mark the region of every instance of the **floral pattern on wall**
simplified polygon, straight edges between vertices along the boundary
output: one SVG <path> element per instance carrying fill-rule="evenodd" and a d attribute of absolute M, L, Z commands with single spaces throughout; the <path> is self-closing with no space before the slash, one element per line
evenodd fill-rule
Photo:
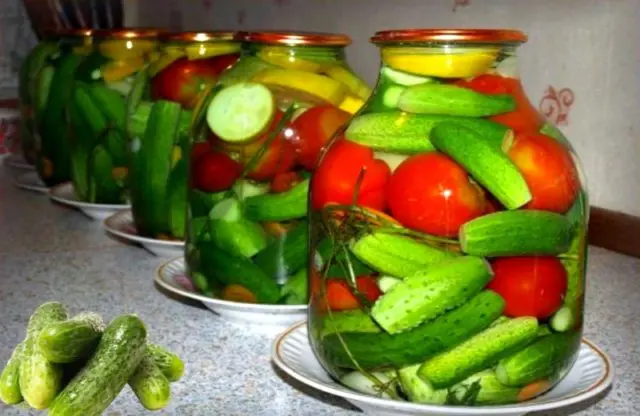
<path fill-rule="evenodd" d="M 573 90 L 570 88 L 564 88 L 556 90 L 553 86 L 548 86 L 539 104 L 539 111 L 550 121 L 557 125 L 568 125 L 568 118 L 571 107 L 574 103 L 575 97 Z"/>

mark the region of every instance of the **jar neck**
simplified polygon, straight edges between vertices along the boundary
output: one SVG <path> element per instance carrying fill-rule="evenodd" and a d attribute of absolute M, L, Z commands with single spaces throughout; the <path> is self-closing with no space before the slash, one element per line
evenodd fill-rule
<path fill-rule="evenodd" d="M 266 44 L 248 43 L 243 45 L 242 50 L 242 56 L 259 56 L 263 53 L 268 53 L 271 55 L 288 56 L 294 59 L 304 59 L 324 61 L 345 61 L 344 46 L 307 46 L 309 45 L 302 46 L 276 45 Z"/>

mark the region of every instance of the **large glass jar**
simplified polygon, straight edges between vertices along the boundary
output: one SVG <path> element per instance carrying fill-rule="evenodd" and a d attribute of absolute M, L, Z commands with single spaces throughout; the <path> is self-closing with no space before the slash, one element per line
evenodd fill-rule
<path fill-rule="evenodd" d="M 129 182 L 133 217 L 138 234 L 149 237 L 164 239 L 185 239 L 187 174 L 187 162 L 183 156 L 187 154 L 192 112 L 198 97 L 207 87 L 217 81 L 219 75 L 239 58 L 240 45 L 234 32 L 194 32 L 165 34 L 159 37 L 162 46 L 156 58 L 147 69 L 138 73 L 128 103 L 128 125 L 131 143 L 130 149 Z"/>
<path fill-rule="evenodd" d="M 36 126 L 35 113 L 38 104 L 35 99 L 36 92 L 40 87 L 36 82 L 36 78 L 42 68 L 44 67 L 49 56 L 56 53 L 58 49 L 58 34 L 54 32 L 48 32 L 43 36 L 43 40 L 36 45 L 27 56 L 20 67 L 19 80 L 19 107 L 21 118 L 20 135 L 20 139 L 23 156 L 29 164 L 35 165 L 36 161 L 36 153 L 35 130 Z M 48 85 L 41 87 L 48 89 Z"/>
<path fill-rule="evenodd" d="M 309 327 L 314 350 L 326 369 L 348 386 L 402 400 L 431 404 L 472 405 L 502 404 L 527 400 L 548 390 L 564 376 L 574 361 L 581 338 L 586 254 L 587 195 L 578 159 L 564 136 L 536 112 L 525 95 L 516 70 L 516 48 L 527 39 L 520 31 L 482 30 L 401 30 L 380 32 L 371 39 L 381 50 L 382 66 L 373 96 L 324 152 L 312 178 L 310 194 L 311 250 L 310 278 L 311 296 Z"/>
<path fill-rule="evenodd" d="M 118 29 L 116 30 L 97 30 L 93 32 L 92 52 L 81 62 L 76 71 L 74 86 L 69 107 L 72 179 L 76 195 L 83 202 L 110 204 L 126 203 L 129 199 L 127 186 L 128 170 L 128 150 L 125 124 L 126 98 L 132 88 L 135 75 L 146 66 L 157 47 L 158 30 L 148 29 Z"/>
<path fill-rule="evenodd" d="M 36 87 L 35 98 L 35 128 L 34 132 L 36 155 L 36 166 L 39 177 L 49 187 L 71 180 L 69 128 L 68 119 L 68 105 L 72 94 L 75 72 L 82 59 L 91 52 L 91 31 L 86 29 L 69 29 L 58 33 L 59 38 L 55 52 L 46 57 L 39 71 L 34 78 L 34 83 Z"/>
<path fill-rule="evenodd" d="M 187 262 L 189 274 L 197 288 L 205 294 L 233 301 L 272 304 L 305 304 L 307 297 L 306 273 L 308 228 L 307 215 L 308 181 L 321 148 L 364 102 L 370 92 L 368 86 L 349 69 L 344 58 L 344 48 L 351 42 L 345 35 L 304 33 L 254 32 L 244 36 L 247 43 L 238 62 L 221 76 L 220 80 L 203 99 L 195 111 L 189 190 Z"/>

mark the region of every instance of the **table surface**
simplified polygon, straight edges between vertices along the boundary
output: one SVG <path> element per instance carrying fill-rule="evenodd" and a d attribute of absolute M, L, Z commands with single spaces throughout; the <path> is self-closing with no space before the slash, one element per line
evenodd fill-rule
<path fill-rule="evenodd" d="M 0 317 L 0 364 L 6 362 L 14 346 L 23 339 L 28 317 L 37 306 L 46 301 L 57 300 L 67 304 L 73 313 L 83 310 L 95 311 L 110 319 L 121 313 L 137 313 L 148 326 L 150 341 L 164 345 L 179 354 L 187 364 L 186 374 L 181 381 L 172 385 L 172 402 L 166 410 L 150 413 L 141 407 L 127 386 L 105 414 L 111 416 L 148 415 L 298 415 L 356 415 L 361 413 L 346 402 L 306 388 L 276 371 L 270 361 L 271 337 L 253 333 L 246 328 L 225 322 L 198 304 L 186 303 L 160 292 L 153 282 L 154 269 L 164 261 L 135 246 L 127 246 L 105 235 L 100 222 L 92 221 L 79 212 L 51 203 L 45 195 L 18 189 L 11 182 L 11 168 L 0 165 Z M 609 416 L 640 415 L 640 338 L 640 260 L 592 247 L 589 254 L 585 335 L 611 356 L 616 372 L 613 390 L 589 403 L 537 415 L 553 416 L 570 415 Z M 0 403 L 0 414 L 7 416 L 35 414 L 39 412 L 7 407 Z"/>

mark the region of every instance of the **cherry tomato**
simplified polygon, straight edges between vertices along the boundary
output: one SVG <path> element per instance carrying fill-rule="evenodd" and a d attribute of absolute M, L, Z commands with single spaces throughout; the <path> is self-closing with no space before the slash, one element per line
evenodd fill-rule
<path fill-rule="evenodd" d="M 503 124 L 515 131 L 538 131 L 541 127 L 544 121 L 542 117 L 529 101 L 519 80 L 515 78 L 505 77 L 495 74 L 484 74 L 469 80 L 459 80 L 455 84 L 459 86 L 469 88 L 477 92 L 490 95 L 501 94 L 509 94 L 514 97 L 516 104 L 516 110 L 508 113 L 498 115 L 491 117 L 491 120 Z"/>
<path fill-rule="evenodd" d="M 242 173 L 243 169 L 242 165 L 235 161 L 228 155 L 224 153 L 215 151 L 211 151 L 200 156 L 193 162 L 191 180 L 193 187 L 205 192 L 218 192 L 224 190 L 229 189 Z"/>
<path fill-rule="evenodd" d="M 322 148 L 336 132 L 339 129 L 350 119 L 351 114 L 332 106 L 323 106 L 310 108 L 292 122 L 292 129 L 295 134 L 290 140 L 293 142 L 296 150 L 298 163 L 306 169 L 310 171 L 314 168 Z"/>
<path fill-rule="evenodd" d="M 507 154 L 523 175 L 528 185 L 532 195 L 532 199 L 525 208 L 531 209 L 546 210 L 559 213 L 564 213 L 569 210 L 578 195 L 580 184 L 577 169 L 568 150 L 560 143 L 554 139 L 545 135 L 537 133 L 518 133 Z"/>
<path fill-rule="evenodd" d="M 439 236 L 450 237 L 456 236 L 461 225 L 485 213 L 485 201 L 482 190 L 478 186 L 470 181 L 464 169 L 446 155 L 434 152 L 429 152 L 407 158 L 396 168 L 389 182 L 388 192 L 389 204 L 392 216 L 405 226 L 415 230 Z"/>
<path fill-rule="evenodd" d="M 192 145 L 191 150 L 191 160 L 192 162 L 199 158 L 202 155 L 211 151 L 212 151 L 212 146 L 210 142 L 206 141 L 202 142 L 197 142 Z"/>
<path fill-rule="evenodd" d="M 177 59 L 153 77 L 151 84 L 151 95 L 153 100 L 163 99 L 180 103 L 185 108 L 190 109 L 194 107 L 197 101 L 197 95 L 202 92 L 206 85 L 214 83 L 217 79 L 220 73 L 233 64 L 238 58 L 238 54 L 231 54 L 202 59 L 189 60 L 185 57 Z"/>
<path fill-rule="evenodd" d="M 341 138 L 335 142 L 322 159 L 316 170 L 312 180 L 311 204 L 316 209 L 320 209 L 330 203 L 334 203 L 348 205 L 352 204 L 355 193 L 357 190 L 357 205 L 366 206 L 383 212 L 386 206 L 386 188 L 390 175 L 390 169 L 384 161 L 374 158 L 374 154 L 371 149 L 353 142 Z M 360 188 L 355 190 L 358 183 Z"/>
<path fill-rule="evenodd" d="M 326 291 L 326 298 L 329 308 L 334 311 L 359 309 L 360 303 L 350 287 L 345 280 L 339 279 L 332 279 L 327 282 Z M 358 291 L 370 302 L 374 302 L 381 294 L 375 279 L 369 276 L 360 276 L 356 278 L 356 286 Z"/>
<path fill-rule="evenodd" d="M 280 193 L 285 192 L 289 190 L 302 181 L 302 179 L 297 172 L 287 172 L 283 173 L 279 173 L 274 176 L 270 184 L 270 190 L 275 193 Z"/>
<path fill-rule="evenodd" d="M 556 257 L 510 257 L 497 259 L 492 262 L 494 277 L 487 287 L 502 296 L 506 303 L 504 314 L 510 317 L 532 316 L 542 319 L 550 316 L 561 307 L 567 286 L 567 273 L 561 262 Z"/>

